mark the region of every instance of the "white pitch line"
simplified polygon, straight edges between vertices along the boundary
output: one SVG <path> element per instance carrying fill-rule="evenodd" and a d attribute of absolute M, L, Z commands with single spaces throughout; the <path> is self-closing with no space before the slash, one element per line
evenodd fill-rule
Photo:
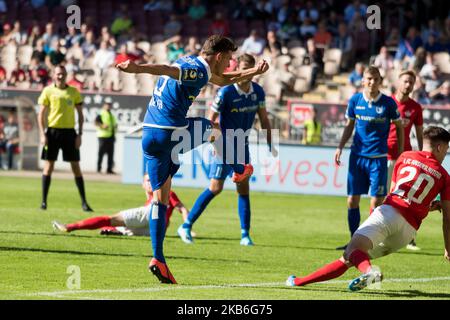
<path fill-rule="evenodd" d="M 25 296 L 46 296 L 58 298 L 66 298 L 65 295 L 91 294 L 102 293 L 127 293 L 152 292 L 186 290 L 211 289 L 237 288 L 248 287 L 262 287 L 285 286 L 285 282 L 273 282 L 271 283 L 259 283 L 237 284 L 211 285 L 183 285 L 152 288 L 134 288 L 112 289 L 75 290 L 58 291 L 48 292 L 40 292 L 25 294 Z M 436 277 L 432 278 L 395 278 L 383 280 L 383 283 L 414 283 L 440 281 L 450 281 L 450 277 Z M 352 280 L 334 280 L 316 284 L 332 284 L 347 283 Z M 87 297 L 82 297 L 83 299 L 87 299 Z"/>

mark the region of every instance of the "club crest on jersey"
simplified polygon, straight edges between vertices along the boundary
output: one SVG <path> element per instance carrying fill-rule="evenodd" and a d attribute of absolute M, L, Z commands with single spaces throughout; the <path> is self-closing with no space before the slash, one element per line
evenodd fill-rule
<path fill-rule="evenodd" d="M 251 96 L 251 100 L 254 101 L 258 100 L 257 99 L 257 95 L 256 94 L 252 94 Z"/>
<path fill-rule="evenodd" d="M 382 114 L 384 110 L 384 107 L 382 106 L 378 106 L 380 107 L 376 107 L 376 111 L 378 114 Z"/>
<path fill-rule="evenodd" d="M 189 69 L 185 69 L 183 75 L 183 80 L 186 81 L 193 81 L 197 79 L 198 74 L 196 69 L 191 69 L 187 68 Z"/>
<path fill-rule="evenodd" d="M 201 79 L 202 79 L 204 75 L 202 74 L 204 73 L 200 72 L 198 74 L 198 78 Z"/>

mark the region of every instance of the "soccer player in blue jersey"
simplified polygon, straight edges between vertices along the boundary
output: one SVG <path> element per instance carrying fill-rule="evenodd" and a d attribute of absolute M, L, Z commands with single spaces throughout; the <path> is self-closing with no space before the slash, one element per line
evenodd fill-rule
<path fill-rule="evenodd" d="M 335 163 L 340 166 L 343 147 L 352 135 L 354 128 L 355 132 L 350 154 L 347 184 L 348 204 L 348 221 L 351 237 L 358 228 L 360 221 L 360 215 L 359 202 L 362 194 L 368 194 L 370 186 L 371 206 L 370 212 L 382 203 L 387 193 L 386 187 L 387 177 L 387 160 L 388 146 L 387 142 L 391 121 L 395 124 L 398 143 L 398 154 L 403 153 L 404 133 L 396 103 L 392 98 L 381 93 L 379 89 L 382 79 L 379 70 L 371 65 L 363 74 L 363 92 L 354 94 L 349 101 L 346 113 L 347 123 L 335 154 Z M 339 250 L 345 250 L 345 245 L 335 249 Z"/>
<path fill-rule="evenodd" d="M 258 114 L 262 129 L 267 131 L 267 143 L 273 154 L 276 154 L 276 150 L 272 146 L 270 125 L 265 106 L 265 94 L 263 88 L 256 83 L 251 81 L 251 78 L 238 83 L 224 87 L 219 90 L 212 106 L 211 121 L 218 122 L 222 131 L 222 137 L 231 137 L 231 139 L 240 134 L 244 134 L 245 144 L 245 148 L 241 149 L 235 149 L 236 154 L 243 151 L 243 156 L 246 164 L 250 163 L 250 159 L 248 143 L 248 134 L 253 125 L 256 114 Z M 206 208 L 210 201 L 222 191 L 226 177 L 232 173 L 233 169 L 230 165 L 223 163 L 220 158 L 215 157 L 210 167 L 209 178 L 211 179 L 209 188 L 205 189 L 196 201 L 184 224 L 178 228 L 178 234 L 185 243 L 193 243 L 191 232 L 192 226 Z M 246 179 L 236 185 L 238 196 L 238 211 L 241 227 L 241 240 L 240 244 L 246 246 L 253 245 L 249 232 L 250 228 L 250 217 L 249 178 Z M 247 70 L 255 66 L 255 58 L 248 54 L 243 54 L 238 59 L 238 69 L 242 71 Z M 233 141 L 227 141 L 226 146 L 230 143 L 236 143 Z"/>
<path fill-rule="evenodd" d="M 131 73 L 147 73 L 160 76 L 157 82 L 144 119 L 142 145 L 146 166 L 146 171 L 149 175 L 154 198 L 150 211 L 149 225 L 154 257 L 150 260 L 149 269 L 162 283 L 176 284 L 176 280 L 170 272 L 165 260 L 163 252 L 163 244 L 165 233 L 165 217 L 168 204 L 172 178 L 179 168 L 178 153 L 181 151 L 186 152 L 205 142 L 209 141 L 213 126 L 209 120 L 202 118 L 186 118 L 188 109 L 202 89 L 209 81 L 219 86 L 223 86 L 249 79 L 268 70 L 268 63 L 262 59 L 255 68 L 223 74 L 224 70 L 228 67 L 232 53 L 238 49 L 231 39 L 215 35 L 206 39 L 199 56 L 186 56 L 179 59 L 172 65 L 150 64 L 138 65 L 128 60 L 117 65 L 120 70 Z M 253 172 L 253 168 L 250 164 L 236 163 L 230 163 L 234 170 L 233 181 L 240 182 L 248 178 Z M 186 135 L 191 141 L 186 142 Z"/>

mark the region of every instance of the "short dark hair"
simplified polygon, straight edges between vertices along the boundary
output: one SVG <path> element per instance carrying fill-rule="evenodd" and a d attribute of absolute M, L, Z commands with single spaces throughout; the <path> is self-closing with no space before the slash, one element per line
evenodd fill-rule
<path fill-rule="evenodd" d="M 238 57 L 238 63 L 243 62 L 249 63 L 250 67 L 254 67 L 256 63 L 256 62 L 255 58 L 252 55 L 245 53 Z"/>
<path fill-rule="evenodd" d="M 234 42 L 230 38 L 218 35 L 211 35 L 205 42 L 201 50 L 201 53 L 207 55 L 212 55 L 223 52 L 231 51 L 233 52 L 237 50 L 238 48 Z"/>
<path fill-rule="evenodd" d="M 441 142 L 448 143 L 450 142 L 450 133 L 445 129 L 441 127 L 433 126 L 429 126 L 424 130 L 423 134 L 423 138 L 430 141 L 432 144 Z"/>

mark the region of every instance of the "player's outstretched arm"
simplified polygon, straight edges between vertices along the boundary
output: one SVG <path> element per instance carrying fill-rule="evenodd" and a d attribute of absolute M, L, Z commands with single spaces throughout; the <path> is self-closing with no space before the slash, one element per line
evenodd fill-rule
<path fill-rule="evenodd" d="M 261 60 L 255 67 L 243 70 L 239 70 L 227 73 L 221 74 L 223 75 L 212 74 L 210 82 L 219 86 L 224 86 L 229 85 L 243 81 L 250 80 L 255 76 L 259 74 L 265 73 L 269 68 L 269 64 L 265 60 Z"/>
<path fill-rule="evenodd" d="M 154 75 L 165 75 L 177 80 L 180 78 L 180 71 L 179 67 L 162 64 L 144 64 L 138 65 L 130 60 L 128 60 L 123 62 L 116 65 L 119 70 L 129 73 L 146 73 Z"/>
<path fill-rule="evenodd" d="M 355 123 L 355 120 L 351 119 L 348 119 L 345 127 L 340 141 L 335 153 L 335 163 L 338 165 L 342 164 L 341 163 L 340 159 L 342 154 L 342 150 L 349 139 L 351 138 L 353 131 Z"/>
<path fill-rule="evenodd" d="M 443 231 L 445 250 L 444 256 L 449 262 L 450 260 L 450 201 L 444 200 L 440 202 L 442 207 L 443 213 Z"/>

